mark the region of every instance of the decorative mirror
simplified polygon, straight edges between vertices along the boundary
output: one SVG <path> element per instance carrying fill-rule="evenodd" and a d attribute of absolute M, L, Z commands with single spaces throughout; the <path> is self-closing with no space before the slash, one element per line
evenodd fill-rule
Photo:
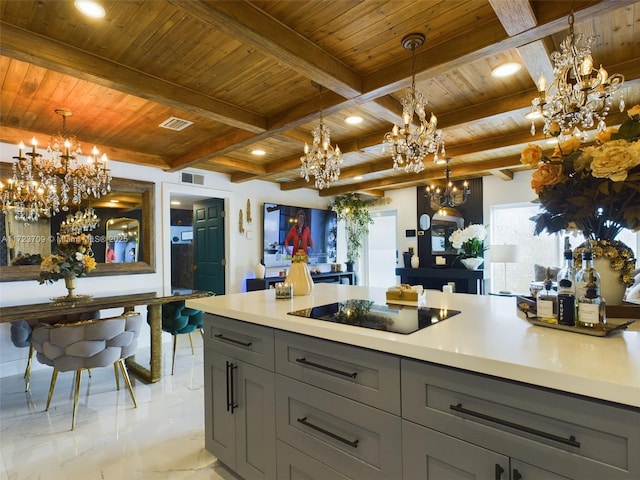
<path fill-rule="evenodd" d="M 450 235 L 456 230 L 464 227 L 464 218 L 456 211 L 449 209 L 445 211 L 440 210 L 431 218 L 431 236 L 432 254 L 436 255 L 449 254 L 458 254 L 457 249 L 453 248 L 449 240 Z"/>
<path fill-rule="evenodd" d="M 89 207 L 94 208 L 101 222 L 95 230 L 89 232 L 93 237 L 92 249 L 98 266 L 88 276 L 100 276 L 155 272 L 155 226 L 154 217 L 155 183 L 117 178 L 112 178 L 112 191 L 99 199 L 88 198 L 77 210 Z M 15 220 L 11 215 L 0 215 L 0 235 L 5 239 L 0 246 L 0 282 L 6 282 L 37 279 L 40 271 L 38 256 L 48 255 L 55 244 L 55 235 L 69 214 L 75 214 L 75 209 L 71 209 L 67 212 L 62 212 L 37 224 L 26 224 Z M 131 244 L 121 262 L 106 262 L 109 233 L 106 228 L 108 219 L 132 219 L 138 222 L 135 246 Z M 5 179 L 11 177 L 11 165 L 0 161 L 0 178 Z M 32 253 L 32 264 L 27 255 L 16 263 L 17 252 Z M 125 232 L 116 228 L 116 235 Z M 35 247 L 27 243 L 38 244 Z"/>
<path fill-rule="evenodd" d="M 420 216 L 419 221 L 419 226 L 421 230 L 427 230 L 430 228 L 431 224 L 431 219 L 429 215 L 425 213 Z"/>

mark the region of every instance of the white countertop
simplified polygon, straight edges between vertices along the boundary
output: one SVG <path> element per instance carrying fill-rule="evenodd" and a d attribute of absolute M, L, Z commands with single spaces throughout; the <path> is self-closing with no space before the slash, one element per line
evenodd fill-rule
<path fill-rule="evenodd" d="M 275 328 L 490 375 L 640 408 L 640 330 L 624 331 L 605 338 L 555 330 L 530 324 L 517 311 L 514 297 L 487 296 L 464 294 L 446 294 L 433 290 L 426 290 L 427 307 L 458 309 L 461 313 L 439 323 L 407 335 L 392 333 L 287 315 L 287 312 L 349 299 L 369 299 L 385 305 L 385 289 L 332 284 L 316 284 L 311 295 L 294 297 L 290 300 L 276 300 L 274 289 L 187 300 L 187 306 L 223 316 Z"/>

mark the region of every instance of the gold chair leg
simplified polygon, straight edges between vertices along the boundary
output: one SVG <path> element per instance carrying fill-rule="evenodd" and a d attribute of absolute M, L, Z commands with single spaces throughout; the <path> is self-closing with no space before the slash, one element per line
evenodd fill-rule
<path fill-rule="evenodd" d="M 189 333 L 189 339 L 192 352 L 192 355 L 195 355 L 195 352 L 193 342 L 192 335 L 193 334 Z"/>
<path fill-rule="evenodd" d="M 30 345 L 29 348 L 28 359 L 24 375 L 25 381 L 25 391 L 28 392 L 30 388 L 30 375 L 32 364 L 32 359 L 34 351 L 34 349 L 33 345 Z"/>
<path fill-rule="evenodd" d="M 135 397 L 127 370 L 124 361 L 124 359 L 120 359 L 114 363 L 114 367 L 117 363 L 120 367 L 120 369 L 126 385 L 127 385 L 130 394 L 135 408 L 137 408 L 137 402 Z"/>
<path fill-rule="evenodd" d="M 72 418 L 72 426 L 71 431 L 75 430 L 76 422 L 76 417 L 78 405 L 80 385 L 81 381 L 81 369 L 75 370 L 75 381 L 74 396 L 74 400 Z"/>
<path fill-rule="evenodd" d="M 57 378 L 58 373 L 57 369 L 54 368 L 52 374 L 48 396 L 45 411 L 48 411 Z"/>
<path fill-rule="evenodd" d="M 173 376 L 174 372 L 175 364 L 177 348 L 177 339 L 178 335 L 174 335 L 173 338 L 173 352 L 172 369 L 171 373 Z"/>
<path fill-rule="evenodd" d="M 114 370 L 116 385 L 118 392 L 120 389 L 119 378 L 119 374 L 118 369 L 117 362 L 114 362 Z"/>

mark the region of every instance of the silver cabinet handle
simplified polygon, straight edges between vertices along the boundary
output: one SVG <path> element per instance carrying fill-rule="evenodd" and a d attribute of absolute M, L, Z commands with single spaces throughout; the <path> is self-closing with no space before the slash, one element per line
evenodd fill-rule
<path fill-rule="evenodd" d="M 336 434 L 311 423 L 307 421 L 307 416 L 302 418 L 298 418 L 297 421 L 302 424 L 333 438 L 342 442 L 356 449 L 360 441 L 357 439 L 352 441 L 340 436 Z"/>
<path fill-rule="evenodd" d="M 460 413 L 475 417 L 495 423 L 538 436 L 574 447 L 580 448 L 580 442 L 576 441 L 575 436 L 571 436 L 567 439 L 553 434 L 518 424 L 502 419 L 464 408 L 460 403 L 456 405 L 450 405 L 450 409 Z"/>
<path fill-rule="evenodd" d="M 306 360 L 306 358 L 296 358 L 296 362 L 324 370 L 344 376 L 352 378 L 356 378 L 357 372 L 350 373 L 339 370 L 323 365 L 313 362 Z"/>

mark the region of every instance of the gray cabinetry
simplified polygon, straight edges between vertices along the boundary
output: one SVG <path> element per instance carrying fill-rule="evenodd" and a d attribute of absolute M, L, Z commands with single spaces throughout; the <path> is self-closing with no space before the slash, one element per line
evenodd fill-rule
<path fill-rule="evenodd" d="M 640 471 L 639 458 L 633 452 L 640 451 L 640 417 L 637 410 L 621 408 L 493 378 L 410 360 L 401 361 L 402 381 L 403 418 L 429 429 L 505 456 L 509 458 L 508 475 L 503 477 L 488 476 L 494 472 L 485 472 L 486 478 L 507 478 L 527 480 L 533 478 L 606 479 L 610 480 L 638 478 Z"/>
<path fill-rule="evenodd" d="M 223 463 L 243 477 L 249 479 L 274 479 L 276 475 L 275 421 L 274 417 L 275 405 L 273 362 L 273 333 L 271 329 L 235 321 L 207 314 L 205 325 L 205 348 L 204 357 L 205 379 L 205 447 Z"/>
<path fill-rule="evenodd" d="M 402 477 L 401 440 L 399 359 L 393 356 L 333 342 L 277 331 L 276 336 L 276 418 L 278 439 L 291 448 L 299 450 L 333 472 L 355 479 L 396 479 Z M 288 471 L 296 466 L 287 463 L 281 464 L 279 459 L 279 467 Z M 318 471 L 309 478 L 322 478 Z"/>

